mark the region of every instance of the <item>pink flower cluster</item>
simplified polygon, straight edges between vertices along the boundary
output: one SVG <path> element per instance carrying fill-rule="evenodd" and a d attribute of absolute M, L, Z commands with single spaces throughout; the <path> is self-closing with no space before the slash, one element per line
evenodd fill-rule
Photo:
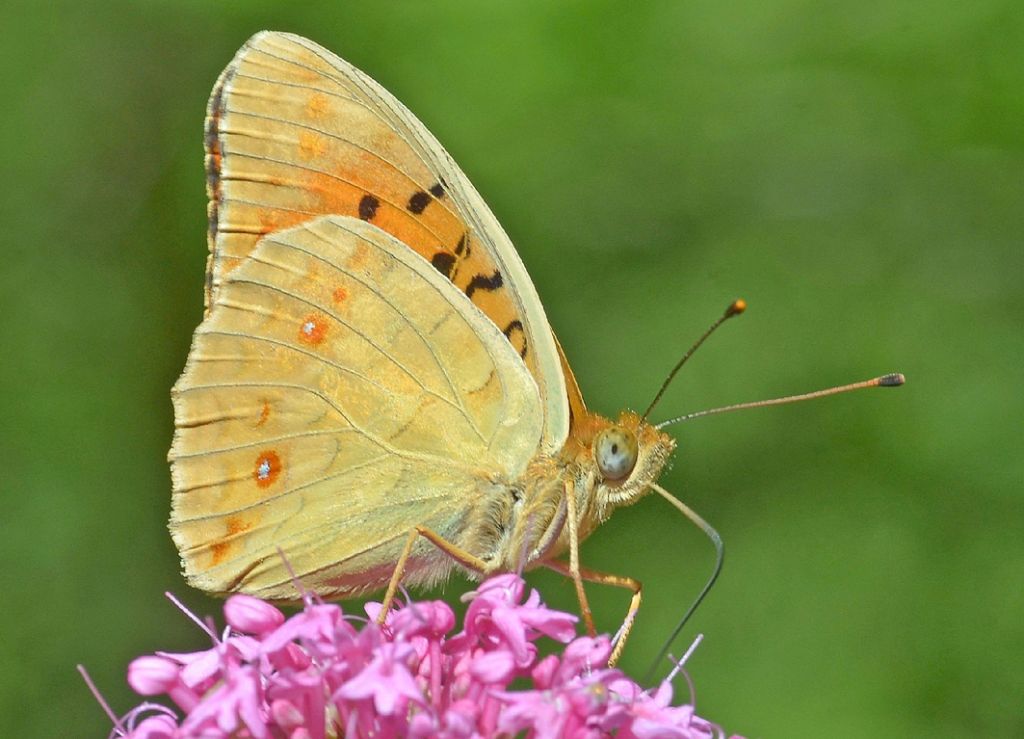
<path fill-rule="evenodd" d="M 412 602 L 391 612 L 382 628 L 375 624 L 380 605 L 367 605 L 368 620 L 344 615 L 340 606 L 307 599 L 305 609 L 288 619 L 277 608 L 251 597 L 237 594 L 226 601 L 223 612 L 229 626 L 209 650 L 183 654 L 161 652 L 134 660 L 128 668 L 128 682 L 141 696 L 167 695 L 185 716 L 165 706 L 147 701 L 128 713 L 111 732 L 111 737 L 166 739 L 185 737 L 250 737 L 254 739 L 322 739 L 326 737 L 392 737 L 468 739 L 474 737 L 517 736 L 544 738 L 617 736 L 623 739 L 706 739 L 723 735 L 717 726 L 695 715 L 692 705 L 671 706 L 672 685 L 667 681 L 647 692 L 620 671 L 606 667 L 611 648 L 608 637 L 576 637 L 574 616 L 547 608 L 519 576 L 509 574 L 487 579 L 471 597 L 463 628 L 454 635 L 455 615 L 443 601 Z M 536 643 L 543 635 L 566 645 L 562 652 L 539 659 Z"/>

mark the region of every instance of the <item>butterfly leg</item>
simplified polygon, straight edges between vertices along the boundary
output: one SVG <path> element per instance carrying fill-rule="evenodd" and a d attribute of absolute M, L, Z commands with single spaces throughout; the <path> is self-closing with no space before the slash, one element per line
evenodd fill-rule
<path fill-rule="evenodd" d="M 587 632 L 591 636 L 596 636 L 596 631 L 592 614 L 583 584 L 579 562 L 579 550 L 578 519 L 574 486 L 569 482 L 565 482 L 565 497 L 567 512 L 567 523 L 569 531 L 569 554 L 570 560 L 567 574 L 573 579 L 577 594 L 582 616 Z"/>
<path fill-rule="evenodd" d="M 409 534 L 408 538 L 394 570 L 382 603 L 382 607 L 376 621 L 382 626 L 396 594 L 408 560 L 411 555 L 413 547 L 420 536 L 424 537 L 439 549 L 460 564 L 467 568 L 483 574 L 488 569 L 485 561 L 453 544 L 439 534 L 424 526 L 416 526 Z"/>
<path fill-rule="evenodd" d="M 628 589 L 632 592 L 629 610 L 619 631 L 619 637 L 614 647 L 608 663 L 610 667 L 614 666 L 622 655 L 628 637 L 632 630 L 636 615 L 642 602 L 642 584 L 633 578 L 606 573 L 586 568 L 578 568 L 578 575 L 581 580 Z M 576 578 L 572 571 L 572 564 L 554 560 L 544 562 L 545 567 L 561 574 Z"/>

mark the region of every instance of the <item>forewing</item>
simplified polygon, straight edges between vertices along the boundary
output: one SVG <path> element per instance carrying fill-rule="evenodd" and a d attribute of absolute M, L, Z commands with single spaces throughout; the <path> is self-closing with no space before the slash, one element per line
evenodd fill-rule
<path fill-rule="evenodd" d="M 386 582 L 407 533 L 421 523 L 458 542 L 466 516 L 486 491 L 520 476 L 541 443 L 542 410 L 535 382 L 504 335 L 457 288 L 395 238 L 358 218 L 322 217 L 264 237 L 246 259 L 221 281 L 209 314 L 197 330 L 184 374 L 173 391 L 177 432 L 170 455 L 174 485 L 171 528 L 191 583 L 213 592 L 245 591 L 272 598 L 295 597 L 295 590 L 276 548 L 281 549 L 303 585 L 326 595 L 359 592 Z M 438 579 L 450 563 L 435 550 L 423 549 L 413 563 L 410 582 Z"/>
<path fill-rule="evenodd" d="M 250 39 L 220 77 L 209 102 L 206 137 L 211 251 L 207 279 L 207 306 L 212 309 L 222 282 L 241 264 L 262 236 L 325 214 L 349 215 L 378 225 L 422 256 L 487 315 L 520 355 L 539 386 L 545 415 L 544 448 L 553 452 L 565 442 L 569 424 L 565 385 L 557 349 L 536 291 L 511 242 L 472 185 L 433 136 L 399 101 L 366 75 L 310 40 L 288 34 L 261 32 Z"/>

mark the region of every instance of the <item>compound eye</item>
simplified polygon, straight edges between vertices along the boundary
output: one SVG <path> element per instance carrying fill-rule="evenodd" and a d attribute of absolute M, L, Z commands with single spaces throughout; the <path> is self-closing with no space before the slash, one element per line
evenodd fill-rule
<path fill-rule="evenodd" d="M 602 474 L 607 480 L 616 481 L 626 478 L 632 471 L 636 463 L 638 454 L 638 446 L 636 437 L 631 431 L 617 426 L 613 426 L 600 432 L 595 438 L 593 448 L 595 459 Z"/>

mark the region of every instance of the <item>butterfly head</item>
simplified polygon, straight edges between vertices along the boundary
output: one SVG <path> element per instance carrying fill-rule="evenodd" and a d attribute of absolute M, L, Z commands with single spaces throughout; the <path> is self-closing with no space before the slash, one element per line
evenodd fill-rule
<path fill-rule="evenodd" d="M 597 501 L 599 508 L 609 509 L 632 504 L 650 490 L 649 484 L 657 480 L 676 444 L 673 438 L 662 432 L 633 412 L 624 410 L 615 422 L 605 420 L 596 430 L 590 443 L 590 451 L 597 479 Z"/>

